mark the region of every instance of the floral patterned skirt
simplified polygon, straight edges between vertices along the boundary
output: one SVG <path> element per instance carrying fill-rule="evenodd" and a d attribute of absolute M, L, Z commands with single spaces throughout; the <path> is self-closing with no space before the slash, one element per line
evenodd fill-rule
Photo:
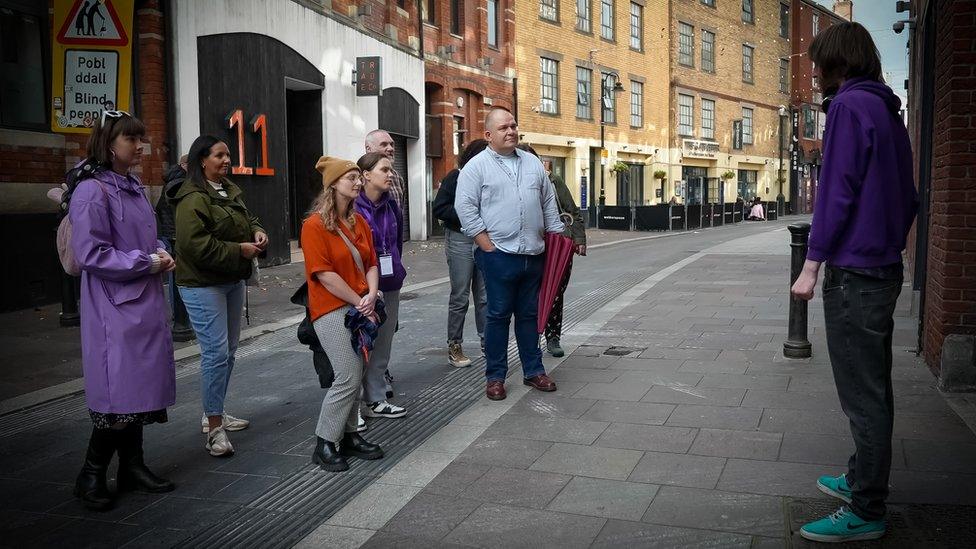
<path fill-rule="evenodd" d="M 167 409 L 163 409 L 154 411 L 124 414 L 102 413 L 89 409 L 89 413 L 95 429 L 107 429 L 118 423 L 130 423 L 138 425 L 147 425 L 153 423 L 164 423 L 168 421 Z"/>

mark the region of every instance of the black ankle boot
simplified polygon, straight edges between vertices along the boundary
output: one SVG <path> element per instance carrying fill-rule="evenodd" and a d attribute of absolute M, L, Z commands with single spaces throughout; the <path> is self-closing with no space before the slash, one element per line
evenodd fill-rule
<path fill-rule="evenodd" d="M 338 472 L 348 470 L 349 466 L 344 457 L 337 452 L 335 444 L 320 437 L 317 437 L 317 442 L 315 450 L 312 457 L 312 462 L 327 471 Z"/>
<path fill-rule="evenodd" d="M 147 468 L 144 462 L 143 441 L 143 426 L 130 424 L 126 428 L 115 431 L 119 461 L 119 466 L 117 478 L 117 488 L 119 492 L 138 490 L 153 493 L 163 493 L 173 491 L 175 487 L 174 483 L 166 479 L 159 477 Z"/>
<path fill-rule="evenodd" d="M 383 451 L 379 445 L 370 443 L 366 441 L 356 432 L 347 432 L 341 441 L 339 450 L 342 455 L 358 457 L 362 459 L 371 460 L 382 458 L 384 454 Z"/>
<path fill-rule="evenodd" d="M 114 437 L 110 429 L 97 429 L 93 428 L 88 447 L 84 464 L 77 478 L 74 493 L 87 508 L 100 511 L 109 509 L 115 501 L 108 489 L 106 483 L 106 473 L 114 452 Z"/>

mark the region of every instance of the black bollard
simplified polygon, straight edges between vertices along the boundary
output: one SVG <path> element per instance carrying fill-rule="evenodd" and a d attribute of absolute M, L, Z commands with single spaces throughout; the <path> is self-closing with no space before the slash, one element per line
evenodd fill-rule
<path fill-rule="evenodd" d="M 59 317 L 59 323 L 61 327 L 74 327 L 80 325 L 80 317 L 78 305 L 78 277 L 74 277 L 65 273 L 62 269 L 61 274 L 61 311 Z"/>
<path fill-rule="evenodd" d="M 812 347 L 808 339 L 808 302 L 791 295 L 789 311 L 788 338 L 784 343 L 783 350 L 784 356 L 788 358 L 809 358 L 812 354 Z M 791 236 L 791 264 L 790 287 L 796 282 L 802 270 L 806 258 L 810 228 L 810 223 L 795 223 L 788 226 Z"/>

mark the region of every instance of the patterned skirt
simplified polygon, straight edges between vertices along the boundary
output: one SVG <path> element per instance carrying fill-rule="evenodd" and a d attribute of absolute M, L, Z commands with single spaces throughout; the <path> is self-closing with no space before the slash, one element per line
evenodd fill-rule
<path fill-rule="evenodd" d="M 167 410 L 163 409 L 154 411 L 123 414 L 118 414 L 97 412 L 89 409 L 89 413 L 95 429 L 107 429 L 118 423 L 129 423 L 139 425 L 146 425 L 154 423 L 164 423 L 168 421 Z"/>

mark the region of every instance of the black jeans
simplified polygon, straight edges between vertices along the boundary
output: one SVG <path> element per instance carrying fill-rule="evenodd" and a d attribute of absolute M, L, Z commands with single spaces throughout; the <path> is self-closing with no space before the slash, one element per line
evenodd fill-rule
<path fill-rule="evenodd" d="M 881 520 L 884 516 L 891 462 L 893 418 L 894 408 L 891 376 L 892 356 L 893 313 L 902 285 L 901 274 L 894 278 L 876 278 L 828 266 L 825 273 L 823 292 L 827 345 L 841 406 L 848 418 L 855 445 L 855 453 L 849 458 L 847 481 L 852 490 L 852 511 L 864 520 Z"/>

